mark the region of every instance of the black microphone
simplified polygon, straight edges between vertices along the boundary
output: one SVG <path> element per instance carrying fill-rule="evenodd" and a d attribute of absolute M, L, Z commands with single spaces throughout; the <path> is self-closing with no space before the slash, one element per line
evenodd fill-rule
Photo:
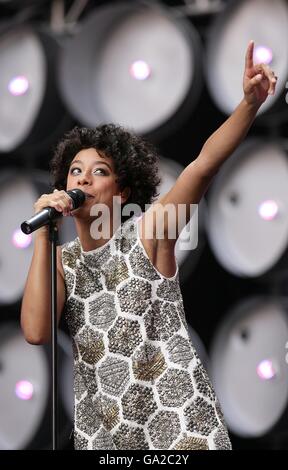
<path fill-rule="evenodd" d="M 36 230 L 44 225 L 48 224 L 54 220 L 60 218 L 63 214 L 52 207 L 47 207 L 37 213 L 29 219 L 25 221 L 21 224 L 21 229 L 24 234 L 29 234 Z M 81 206 L 84 202 L 86 197 L 84 192 L 79 189 L 68 190 L 67 193 L 73 201 L 73 210 L 74 210 Z"/>

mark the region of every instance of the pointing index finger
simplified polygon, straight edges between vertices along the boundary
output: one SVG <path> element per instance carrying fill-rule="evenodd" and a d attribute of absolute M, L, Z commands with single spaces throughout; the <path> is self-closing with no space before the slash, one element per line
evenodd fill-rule
<path fill-rule="evenodd" d="M 252 39 L 249 43 L 246 54 L 245 61 L 245 65 L 246 69 L 248 69 L 253 68 L 254 64 L 253 60 L 254 46 L 254 42 Z"/>

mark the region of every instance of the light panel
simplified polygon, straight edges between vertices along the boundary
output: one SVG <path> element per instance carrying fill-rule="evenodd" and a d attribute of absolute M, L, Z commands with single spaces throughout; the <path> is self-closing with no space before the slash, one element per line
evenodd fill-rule
<path fill-rule="evenodd" d="M 32 345 L 27 343 L 18 324 L 11 322 L 2 322 L 0 332 L 0 351 L 1 363 L 0 386 L 1 391 L 0 398 L 0 449 L 5 450 L 36 449 L 52 449 L 51 418 L 52 407 L 51 392 L 51 361 L 50 350 L 47 345 Z M 72 429 L 73 415 L 73 356 L 70 338 L 62 331 L 58 330 L 58 385 L 59 389 L 58 400 L 58 435 L 59 449 L 67 444 Z"/>
<path fill-rule="evenodd" d="M 209 193 L 208 214 L 206 226 L 209 240 L 214 254 L 221 265 L 230 272 L 236 275 L 246 277 L 256 277 L 264 275 L 273 269 L 277 270 L 283 258 L 287 248 L 288 232 L 288 215 L 286 202 L 288 198 L 288 163 L 286 145 L 285 141 L 262 141 L 247 141 L 224 165 L 216 177 Z M 280 268 L 285 270 L 285 264 Z"/>
<path fill-rule="evenodd" d="M 0 345 L 1 355 L 1 362 L 0 387 L 1 391 L 0 404 L 1 423 L 0 426 L 0 448 L 5 450 L 22 449 L 28 445 L 35 435 L 43 419 L 47 404 L 49 393 L 49 365 L 44 350 L 37 346 L 32 346 L 25 342 L 20 330 L 14 324 L 4 325 L 2 323 L 0 334 L 1 340 Z M 34 392 L 28 400 L 28 386 L 31 394 L 32 387 Z"/>
<path fill-rule="evenodd" d="M 206 76 L 209 89 L 216 104 L 225 114 L 231 114 L 243 96 L 242 81 L 243 77 L 245 52 L 251 39 L 255 41 L 254 54 L 254 62 L 259 63 L 263 62 L 268 63 L 278 77 L 278 81 L 275 95 L 269 97 L 259 110 L 258 115 L 264 114 L 280 101 L 279 106 L 282 110 L 282 118 L 287 120 L 287 112 L 282 95 L 288 76 L 288 3 L 284 0 L 279 0 L 272 2 L 268 0 L 239 0 L 233 2 L 217 17 L 209 32 L 206 64 L 207 62 Z"/>
<path fill-rule="evenodd" d="M 72 113 L 81 123 L 89 127 L 93 127 L 102 122 L 116 122 L 126 127 L 132 127 L 137 133 L 144 134 L 156 133 L 171 120 L 175 118 L 174 126 L 179 124 L 179 120 L 192 110 L 199 96 L 201 71 L 201 50 L 199 36 L 190 23 L 183 20 L 175 19 L 170 12 L 162 7 L 135 1 L 133 3 L 123 2 L 98 8 L 83 22 L 80 30 L 65 48 L 60 65 L 60 85 L 65 102 Z"/>
<path fill-rule="evenodd" d="M 216 331 L 211 350 L 211 362 L 213 382 L 229 429 L 234 433 L 242 437 L 260 437 L 271 431 L 278 423 L 285 412 L 288 401 L 288 365 L 285 361 L 285 344 L 287 343 L 288 329 L 287 299 L 272 297 L 265 298 L 255 298 L 244 301 L 231 310 Z"/>
<path fill-rule="evenodd" d="M 44 52 L 42 45 L 38 38 L 30 28 L 23 28 L 21 29 L 11 30 L 10 32 L 0 36 L 0 99 L 1 103 L 0 112 L 0 151 L 9 151 L 13 150 L 26 139 L 34 124 L 40 109 L 45 92 L 46 82 L 46 64 Z"/>
<path fill-rule="evenodd" d="M 20 230 L 20 224 L 34 213 L 34 204 L 40 195 L 49 191 L 49 176 L 44 172 L 36 172 L 22 173 L 7 169 L 1 173 L 0 180 L 0 217 L 2 221 L 0 236 L 0 304 L 7 304 L 16 302 L 21 298 L 26 280 L 33 252 L 33 240 L 31 236 L 22 234 Z"/>

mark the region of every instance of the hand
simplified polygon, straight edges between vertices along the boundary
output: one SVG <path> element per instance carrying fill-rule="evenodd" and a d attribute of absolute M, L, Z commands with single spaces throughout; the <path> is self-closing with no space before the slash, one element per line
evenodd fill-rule
<path fill-rule="evenodd" d="M 35 213 L 39 212 L 46 207 L 53 207 L 58 211 L 63 213 L 63 216 L 69 216 L 71 211 L 73 208 L 73 202 L 72 200 L 65 191 L 58 191 L 56 188 L 53 193 L 47 194 L 43 194 L 37 201 L 34 205 Z"/>
<path fill-rule="evenodd" d="M 248 104 L 254 105 L 256 107 L 260 107 L 265 101 L 269 95 L 274 95 L 277 81 L 277 78 L 274 73 L 267 64 L 262 63 L 260 64 L 254 64 L 253 58 L 254 46 L 254 42 L 250 41 L 247 49 L 245 61 L 245 68 L 243 80 L 243 84 L 244 98 Z"/>

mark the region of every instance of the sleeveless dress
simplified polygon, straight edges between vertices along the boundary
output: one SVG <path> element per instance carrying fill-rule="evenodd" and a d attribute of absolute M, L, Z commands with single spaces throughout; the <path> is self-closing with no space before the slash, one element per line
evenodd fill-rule
<path fill-rule="evenodd" d="M 79 238 L 62 246 L 62 260 L 65 276 L 67 298 L 65 314 L 72 339 L 74 359 L 74 390 L 75 398 L 74 449 L 172 449 L 181 450 L 216 449 L 231 449 L 230 442 L 219 404 L 204 368 L 191 342 L 185 317 L 179 282 L 179 267 L 173 277 L 167 278 L 154 267 L 145 250 L 139 237 L 137 217 L 133 216 L 119 226 L 112 237 L 104 246 L 88 252 L 83 251 Z"/>

